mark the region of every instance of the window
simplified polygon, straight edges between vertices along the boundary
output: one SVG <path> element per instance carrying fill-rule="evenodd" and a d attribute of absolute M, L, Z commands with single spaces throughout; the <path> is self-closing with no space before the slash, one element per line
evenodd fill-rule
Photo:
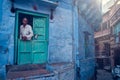
<path fill-rule="evenodd" d="M 90 33 L 86 31 L 84 33 L 84 40 L 85 52 L 85 57 L 88 58 L 89 57 L 91 53 L 90 48 Z"/>
<path fill-rule="evenodd" d="M 120 24 L 119 22 L 116 26 L 115 24 L 114 31 L 115 32 L 113 32 L 115 36 L 114 35 L 115 41 L 115 43 L 119 43 L 120 41 L 120 26 L 119 28 Z"/>
<path fill-rule="evenodd" d="M 102 25 L 102 30 L 108 29 L 107 28 L 107 22 L 104 22 Z"/>
<path fill-rule="evenodd" d="M 119 41 L 119 37 L 117 35 L 115 38 L 115 42 L 118 43 Z"/>
<path fill-rule="evenodd" d="M 110 44 L 107 42 L 105 42 L 104 45 L 104 55 L 106 56 L 110 56 Z"/>
<path fill-rule="evenodd" d="M 120 32 L 118 32 L 118 35 L 115 35 L 115 43 L 120 43 Z"/>
<path fill-rule="evenodd" d="M 26 18 L 27 20 L 27 24 L 31 26 L 32 29 L 33 27 L 33 17 L 35 16 L 31 15 L 22 13 L 19 13 L 18 16 L 19 16 L 18 19 L 18 29 L 19 27 L 18 32 L 18 36 L 20 39 L 20 26 L 23 25 L 23 19 Z"/>

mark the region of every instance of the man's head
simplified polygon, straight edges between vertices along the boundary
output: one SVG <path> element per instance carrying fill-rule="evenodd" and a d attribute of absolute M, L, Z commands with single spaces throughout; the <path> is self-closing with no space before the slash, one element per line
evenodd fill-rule
<path fill-rule="evenodd" d="M 27 18 L 23 18 L 23 22 L 22 20 L 24 26 L 25 25 L 29 22 L 28 21 Z"/>

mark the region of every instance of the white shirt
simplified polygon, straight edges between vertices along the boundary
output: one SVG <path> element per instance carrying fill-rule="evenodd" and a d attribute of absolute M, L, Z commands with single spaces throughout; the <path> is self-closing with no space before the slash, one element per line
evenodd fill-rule
<path fill-rule="evenodd" d="M 22 39 L 22 36 L 26 36 L 27 38 L 27 40 L 31 40 L 31 39 L 33 35 L 32 27 L 31 26 L 27 24 L 24 28 L 22 24 L 20 27 L 20 39 Z"/>

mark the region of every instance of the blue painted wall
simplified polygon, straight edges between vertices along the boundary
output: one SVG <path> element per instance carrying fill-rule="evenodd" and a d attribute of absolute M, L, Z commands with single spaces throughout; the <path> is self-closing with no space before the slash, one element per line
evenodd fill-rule
<path fill-rule="evenodd" d="M 49 51 L 48 61 L 49 63 L 64 62 L 74 62 L 76 67 L 80 67 L 81 70 L 80 71 L 81 80 L 86 80 L 92 76 L 94 72 L 94 67 L 95 63 L 94 58 L 94 47 L 93 30 L 91 27 L 91 25 L 87 23 L 86 19 L 80 14 L 79 13 L 77 3 L 73 4 L 72 0 L 60 0 L 58 7 L 55 10 L 53 16 L 54 14 L 54 19 L 49 21 Z M 4 77 L 5 77 L 5 65 L 8 64 L 14 64 L 14 37 L 15 19 L 15 14 L 10 12 L 11 4 L 9 1 L 10 0 L 1 0 L 2 7 L 0 7 L 0 14 L 2 14 L 0 17 L 0 58 L 0 79 Z M 49 14 L 50 16 L 50 9 L 46 7 L 40 6 L 39 5 L 39 1 L 38 3 L 33 3 L 32 0 L 28 3 L 28 1 L 20 0 L 17 1 L 19 2 L 15 2 L 15 7 L 22 9 L 45 14 Z M 90 46 L 90 58 L 85 58 L 84 38 L 84 31 L 88 31 L 91 35 L 90 40 L 91 45 Z M 36 4 L 38 9 L 39 10 L 34 10 L 32 6 L 34 6 L 32 5 Z"/>
<path fill-rule="evenodd" d="M 12 18 L 13 14 L 11 14 L 10 9 L 11 5 L 9 1 L 10 0 L 1 0 L 2 3 L 0 3 L 1 4 L 0 6 L 2 6 L 0 10 L 1 11 L 0 14 L 2 14 L 0 17 L 0 79 L 4 77 L 2 76 L 5 76 L 5 72 L 4 74 L 5 70 L 5 65 L 8 64 L 13 64 L 13 59 L 14 55 L 13 57 L 14 49 L 14 39 L 13 41 L 14 35 L 13 37 L 14 33 L 14 20 L 13 16 Z"/>
<path fill-rule="evenodd" d="M 54 13 L 54 18 L 53 23 L 50 23 L 50 32 L 49 37 L 50 35 L 49 49 L 50 53 L 49 51 L 50 60 L 48 61 L 53 62 L 72 62 L 73 58 L 72 60 L 72 23 L 73 25 L 72 20 L 72 12 L 70 3 L 68 6 L 67 5 L 66 7 L 64 2 L 60 3 L 60 6 L 57 7 Z M 64 9 L 64 5 L 65 7 Z"/>
<path fill-rule="evenodd" d="M 89 3 L 90 5 L 90 3 L 95 0 L 91 0 L 85 1 L 79 0 L 75 2 L 76 7 L 75 5 L 74 10 L 74 52 L 76 55 L 75 54 L 76 71 L 78 67 L 79 69 L 80 67 L 80 74 L 78 74 L 80 78 L 80 80 L 90 80 L 92 76 L 93 77 L 94 76 L 95 60 L 94 43 L 94 34 L 93 34 L 95 29 L 97 28 L 101 20 L 101 13 L 99 9 L 97 11 L 96 9 L 98 6 L 97 5 L 95 6 L 94 7 L 91 5 L 90 7 Z M 84 32 L 86 32 L 90 33 L 89 40 L 89 48 L 90 50 L 88 54 L 90 56 L 86 57 L 85 52 L 85 45 Z M 92 10 L 91 7 L 91 6 L 92 6 L 94 8 Z M 93 25 L 91 24 L 96 23 Z M 87 6 L 86 8 L 84 7 Z M 79 25 L 76 25 L 77 24 Z"/>
<path fill-rule="evenodd" d="M 94 72 L 95 62 L 95 58 L 94 53 L 95 55 L 94 48 L 94 42 L 93 29 L 91 27 L 86 21 L 79 13 L 78 16 L 79 14 L 79 19 L 78 24 L 79 22 L 78 29 L 78 45 L 79 43 L 78 48 L 78 54 L 76 55 L 77 59 L 76 57 L 77 63 L 78 64 L 77 67 L 80 67 L 80 76 L 81 80 L 87 80 L 91 78 L 93 76 Z M 90 33 L 89 42 L 89 48 L 90 50 L 88 54 L 90 55 L 87 57 L 86 58 L 85 51 L 85 47 L 84 43 L 85 45 L 84 32 L 86 31 Z"/>
<path fill-rule="evenodd" d="M 3 0 L 0 0 L 0 24 L 2 20 L 2 6 Z"/>

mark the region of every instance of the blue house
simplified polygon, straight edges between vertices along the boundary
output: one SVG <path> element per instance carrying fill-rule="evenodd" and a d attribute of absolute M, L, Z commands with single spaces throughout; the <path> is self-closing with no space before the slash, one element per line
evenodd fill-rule
<path fill-rule="evenodd" d="M 94 38 L 94 30 L 96 30 L 99 25 L 101 21 L 101 4 L 100 0 L 45 0 L 0 0 L 0 79 L 4 80 L 5 79 L 23 79 L 56 80 L 93 80 L 95 65 Z M 31 40 L 24 41 L 20 39 L 20 26 L 23 24 L 22 20 L 27 17 L 28 23 L 32 28 L 33 34 L 33 36 Z M 8 65 L 12 66 L 12 69 L 7 70 L 6 66 L 8 66 Z M 39 68 L 41 69 L 38 68 L 42 66 L 45 65 L 45 68 Z M 28 74 L 29 72 L 30 71 L 32 72 L 32 74 Z M 31 71 L 31 69 L 36 69 L 32 71 Z M 26 75 L 21 75 L 24 73 Z M 24 65 L 24 69 L 23 71 L 23 67 Z M 29 70 L 28 68 L 29 66 L 30 68 Z M 37 65 L 37 69 L 34 68 L 36 68 Z"/>

